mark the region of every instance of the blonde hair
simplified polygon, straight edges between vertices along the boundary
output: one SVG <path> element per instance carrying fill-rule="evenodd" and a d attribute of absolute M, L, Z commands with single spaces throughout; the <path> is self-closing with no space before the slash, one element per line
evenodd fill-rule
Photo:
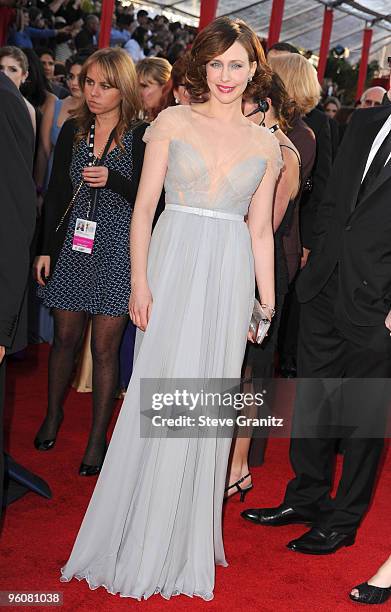
<path fill-rule="evenodd" d="M 155 108 L 150 110 L 146 119 L 149 120 L 153 120 L 159 113 L 163 109 L 174 104 L 174 99 L 172 91 L 172 81 L 171 76 L 172 66 L 165 58 L 155 57 L 148 57 L 138 62 L 136 66 L 136 71 L 139 79 L 143 79 L 146 81 L 156 81 L 162 88 L 162 95 L 159 105 Z"/>
<path fill-rule="evenodd" d="M 96 51 L 83 64 L 79 79 L 80 86 L 83 92 L 89 68 L 94 64 L 98 66 L 109 84 L 120 91 L 121 96 L 119 121 L 115 129 L 114 138 L 115 142 L 122 150 L 121 136 L 129 129 L 133 122 L 137 120 L 141 111 L 141 101 L 139 93 L 137 76 L 134 64 L 129 55 L 122 48 L 107 48 Z M 73 114 L 78 130 L 75 140 L 79 142 L 86 137 L 92 122 L 94 115 L 89 109 L 83 96 L 81 104 Z"/>
<path fill-rule="evenodd" d="M 282 80 L 290 98 L 296 102 L 297 108 L 300 115 L 305 115 L 315 108 L 319 101 L 321 96 L 321 87 L 318 81 L 316 70 L 310 62 L 300 54 L 287 53 L 274 56 L 267 58 L 272 69 Z"/>
<path fill-rule="evenodd" d="M 165 58 L 153 57 L 149 57 L 138 62 L 136 66 L 136 71 L 138 76 L 147 80 L 152 80 L 157 82 L 161 85 L 167 84 L 171 76 L 172 65 Z"/>

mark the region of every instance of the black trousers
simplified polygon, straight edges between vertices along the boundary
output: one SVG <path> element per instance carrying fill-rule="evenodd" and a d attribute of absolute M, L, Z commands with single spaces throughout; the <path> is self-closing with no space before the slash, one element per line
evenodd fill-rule
<path fill-rule="evenodd" d="M 336 270 L 320 294 L 308 303 L 301 305 L 301 314 L 298 353 L 298 379 L 290 452 L 290 459 L 296 477 L 288 483 L 284 501 L 318 526 L 342 533 L 355 532 L 370 502 L 384 443 L 383 439 L 390 395 L 391 356 L 389 351 L 376 351 L 368 348 L 373 334 L 388 334 L 387 329 L 369 328 L 357 330 L 356 337 L 354 326 L 338 314 L 341 310 L 338 301 L 338 271 Z M 335 458 L 335 447 L 337 439 L 343 439 L 345 452 L 342 473 L 335 498 L 330 498 Z M 368 333 L 368 342 L 363 343 L 364 333 Z"/>

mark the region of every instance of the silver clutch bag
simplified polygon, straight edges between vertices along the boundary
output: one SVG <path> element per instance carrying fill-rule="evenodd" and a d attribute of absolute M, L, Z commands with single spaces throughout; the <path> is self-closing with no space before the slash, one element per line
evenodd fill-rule
<path fill-rule="evenodd" d="M 257 299 L 254 299 L 254 306 L 249 328 L 252 333 L 254 339 L 257 344 L 261 344 L 266 336 L 269 329 L 271 323 L 261 305 Z"/>

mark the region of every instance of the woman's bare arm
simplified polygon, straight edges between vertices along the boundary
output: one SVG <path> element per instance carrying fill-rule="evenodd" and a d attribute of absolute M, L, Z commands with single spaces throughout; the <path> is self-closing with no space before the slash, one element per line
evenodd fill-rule
<path fill-rule="evenodd" d="M 169 139 L 148 142 L 146 147 L 142 172 L 131 223 L 130 236 L 131 276 L 131 295 L 129 309 L 132 320 L 140 329 L 145 330 L 150 315 L 152 304 L 152 297 L 149 289 L 147 277 L 147 262 L 153 219 L 162 190 L 167 169 Z"/>
<path fill-rule="evenodd" d="M 286 147 L 282 147 L 281 149 L 284 166 L 279 177 L 275 194 L 273 216 L 273 226 L 274 232 L 276 232 L 282 221 L 290 201 L 297 195 L 299 188 L 299 183 L 300 171 L 297 157 L 294 152 Z"/>
<path fill-rule="evenodd" d="M 255 267 L 255 273 L 256 281 L 260 297 L 262 302 L 274 309 L 275 303 L 274 272 L 274 237 L 272 221 L 273 209 L 273 203 L 276 187 L 276 174 L 274 170 L 268 167 L 262 180 L 257 190 L 254 195 L 249 209 L 248 218 L 248 225 L 251 238 Z"/>
<path fill-rule="evenodd" d="M 54 118 L 55 104 L 56 99 L 54 96 L 49 98 L 45 103 L 47 106 L 43 115 L 39 133 L 38 136 L 39 139 L 38 144 L 37 157 L 34 178 L 37 187 L 42 188 L 44 183 L 49 159 L 52 147 L 51 138 L 51 131 Z"/>

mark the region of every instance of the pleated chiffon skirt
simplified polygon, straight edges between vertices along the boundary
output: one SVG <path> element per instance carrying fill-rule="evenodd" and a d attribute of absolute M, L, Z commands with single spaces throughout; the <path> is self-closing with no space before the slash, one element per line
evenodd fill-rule
<path fill-rule="evenodd" d="M 140 381 L 145 378 L 167 379 L 188 378 L 239 378 L 245 349 L 254 296 L 254 266 L 249 233 L 245 222 L 204 217 L 167 210 L 162 213 L 151 240 L 148 262 L 148 278 L 153 298 L 152 313 L 146 332 L 137 331 L 133 374 L 114 430 L 105 461 L 68 561 L 61 571 L 61 580 L 86 579 L 91 589 L 103 586 L 111 593 L 142 600 L 158 592 L 167 599 L 174 595 L 184 594 L 209 600 L 213 598 L 215 564 L 226 565 L 221 524 L 223 497 L 231 439 L 224 437 L 148 438 L 140 436 Z"/>

